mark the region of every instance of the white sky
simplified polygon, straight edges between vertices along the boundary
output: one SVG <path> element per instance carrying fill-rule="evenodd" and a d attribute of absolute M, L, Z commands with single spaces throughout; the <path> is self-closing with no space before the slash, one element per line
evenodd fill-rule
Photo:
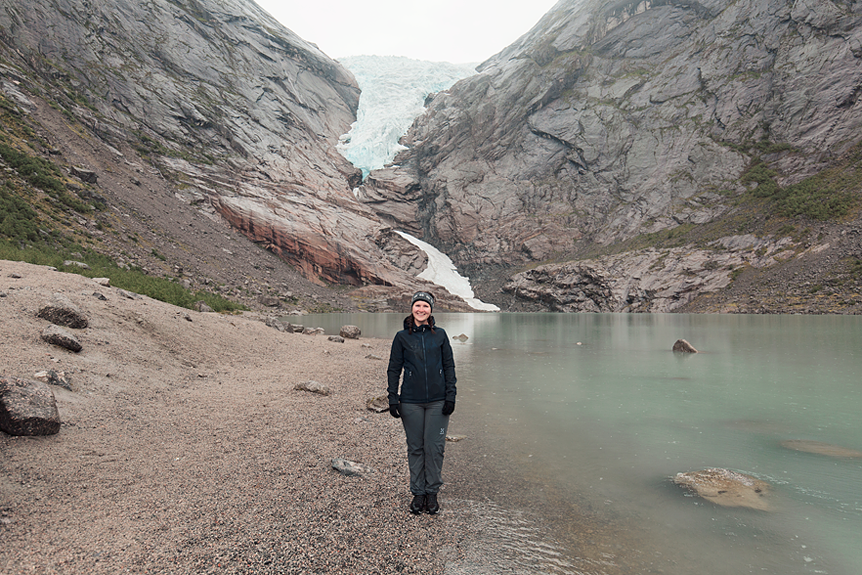
<path fill-rule="evenodd" d="M 481 62 L 500 51 L 529 30 L 558 0 L 421 0 L 255 0 L 258 4 L 280 22 L 305 40 L 314 43 L 331 58 L 360 55 L 402 56 L 422 60 L 458 63 Z"/>

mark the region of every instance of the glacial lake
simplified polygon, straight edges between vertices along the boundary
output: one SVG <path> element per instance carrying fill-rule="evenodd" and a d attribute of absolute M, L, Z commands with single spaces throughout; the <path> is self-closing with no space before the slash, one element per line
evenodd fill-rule
<path fill-rule="evenodd" d="M 465 432 L 480 444 L 497 445 L 510 454 L 511 473 L 543 478 L 531 483 L 573 495 L 613 523 L 630 522 L 638 528 L 637 549 L 620 548 L 606 556 L 609 564 L 626 565 L 628 553 L 655 573 L 714 575 L 753 573 L 784 575 L 807 574 L 856 575 L 862 570 L 862 459 L 797 451 L 781 445 L 787 441 L 815 441 L 862 452 L 862 316 L 577 314 L 434 314 L 449 336 L 468 335 L 466 342 L 453 341 L 458 378 L 458 405 L 449 433 Z M 674 474 L 714 467 L 729 468 L 771 483 L 770 512 L 721 507 L 689 495 L 670 481 Z M 406 314 L 325 314 L 286 319 L 335 333 L 346 323 L 360 326 L 363 337 L 392 338 Z M 614 571 L 593 563 L 588 570 L 575 562 L 554 560 L 512 570 L 523 573 L 601 573 Z M 701 353 L 672 353 L 673 343 L 683 337 Z"/>

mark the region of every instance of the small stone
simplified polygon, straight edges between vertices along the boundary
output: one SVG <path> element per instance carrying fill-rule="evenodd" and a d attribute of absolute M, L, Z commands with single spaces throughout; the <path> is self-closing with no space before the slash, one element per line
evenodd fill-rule
<path fill-rule="evenodd" d="M 345 325 L 341 327 L 339 334 L 341 336 L 348 339 L 358 339 L 361 334 L 361 330 L 358 326 L 352 325 Z"/>
<path fill-rule="evenodd" d="M 385 359 L 375 354 L 369 354 L 364 357 L 367 359 L 378 360 L 382 360 Z"/>
<path fill-rule="evenodd" d="M 195 310 L 200 312 L 207 313 L 215 311 L 207 304 L 201 300 L 194 303 L 193 306 Z"/>
<path fill-rule="evenodd" d="M 110 287 L 110 279 L 105 277 L 106 278 L 93 278 L 93 281 L 99 285 L 105 287 Z"/>
<path fill-rule="evenodd" d="M 65 329 L 56 325 L 52 324 L 46 327 L 42 332 L 41 337 L 45 342 L 65 348 L 77 353 L 82 350 L 82 346 L 80 342 L 75 336 Z"/>
<path fill-rule="evenodd" d="M 343 337 L 334 335 L 330 335 L 328 338 L 329 342 L 330 341 L 341 343 L 344 343 L 345 339 Z"/>
<path fill-rule="evenodd" d="M 344 475 L 349 476 L 355 476 L 374 472 L 374 469 L 366 465 L 341 458 L 332 458 L 332 468 Z"/>
<path fill-rule="evenodd" d="M 314 393 L 325 396 L 331 395 L 331 389 L 327 386 L 312 380 L 308 380 L 310 381 L 300 383 L 295 385 L 294 389 L 299 390 L 306 391 Z"/>
<path fill-rule="evenodd" d="M 468 336 L 462 333 L 462 334 L 455 336 L 452 337 L 453 340 L 457 340 L 463 342 L 467 341 L 469 338 Z"/>
<path fill-rule="evenodd" d="M 451 442 L 458 442 L 464 440 L 467 436 L 463 435 L 449 434 L 447 434 L 445 440 Z"/>
<path fill-rule="evenodd" d="M 83 269 L 90 269 L 89 265 L 83 262 L 72 260 L 66 260 L 63 262 L 63 266 L 68 267 L 77 267 Z"/>
<path fill-rule="evenodd" d="M 367 409 L 377 413 L 381 413 L 389 411 L 388 395 L 383 395 L 376 397 L 372 398 L 367 401 L 366 404 Z"/>

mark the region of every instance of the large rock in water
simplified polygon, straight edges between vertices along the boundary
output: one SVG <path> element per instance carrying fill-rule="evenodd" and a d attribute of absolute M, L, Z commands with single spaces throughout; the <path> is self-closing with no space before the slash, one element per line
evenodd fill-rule
<path fill-rule="evenodd" d="M 392 167 L 370 173 L 360 194 L 383 218 L 406 230 L 421 230 L 421 238 L 444 250 L 460 268 L 480 274 L 501 264 L 510 268 L 584 251 L 592 244 L 605 244 L 685 224 L 701 224 L 732 210 L 733 195 L 745 191 L 739 177 L 761 151 L 752 147 L 755 141 L 779 151 L 763 156 L 790 184 L 815 171 L 859 142 L 862 124 L 862 98 L 857 98 L 862 67 L 862 14 L 855 5 L 822 0 L 775 2 L 768 0 L 711 0 L 679 3 L 599 0 L 565 0 L 558 3 L 529 33 L 479 67 L 480 74 L 464 79 L 433 99 L 401 142 L 410 148 L 397 156 Z M 610 269 L 611 278 L 624 284 L 630 269 Z M 632 304 L 613 301 L 608 310 Z"/>
<path fill-rule="evenodd" d="M 0 377 L 0 430 L 12 435 L 27 436 L 47 435 L 56 434 L 60 429 L 61 423 L 55 397 L 48 385 L 42 382 L 15 378 Z"/>
<path fill-rule="evenodd" d="M 770 489 L 770 484 L 742 473 L 720 468 L 710 468 L 694 472 L 678 473 L 673 479 L 674 483 L 711 502 L 728 507 L 745 507 L 765 511 L 770 509 L 769 501 L 766 496 Z"/>

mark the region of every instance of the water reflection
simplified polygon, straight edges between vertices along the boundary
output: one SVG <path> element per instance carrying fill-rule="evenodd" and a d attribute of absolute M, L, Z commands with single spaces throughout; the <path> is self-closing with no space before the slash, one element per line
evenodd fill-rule
<path fill-rule="evenodd" d="M 452 426 L 462 425 L 503 444 L 517 473 L 541 468 L 545 481 L 560 491 L 587 497 L 610 516 L 629 518 L 643 533 L 632 552 L 652 554 L 656 569 L 675 574 L 773 573 L 785 575 L 808 573 L 855 574 L 862 563 L 862 492 L 862 462 L 851 457 L 834 457 L 787 448 L 787 441 L 814 442 L 862 451 L 862 318 L 839 316 L 739 316 L 578 314 L 438 314 L 438 322 L 451 336 L 463 333 L 470 338 L 464 343 L 453 342 L 459 377 L 459 407 Z M 753 475 L 774 485 L 775 513 L 721 509 L 684 494 L 668 480 L 677 473 L 709 467 L 724 467 Z M 365 334 L 390 339 L 403 318 L 392 314 L 314 316 L 321 326 L 335 333 L 344 322 L 359 325 Z M 693 355 L 674 354 L 669 350 L 679 337 L 690 341 L 701 353 Z"/>

